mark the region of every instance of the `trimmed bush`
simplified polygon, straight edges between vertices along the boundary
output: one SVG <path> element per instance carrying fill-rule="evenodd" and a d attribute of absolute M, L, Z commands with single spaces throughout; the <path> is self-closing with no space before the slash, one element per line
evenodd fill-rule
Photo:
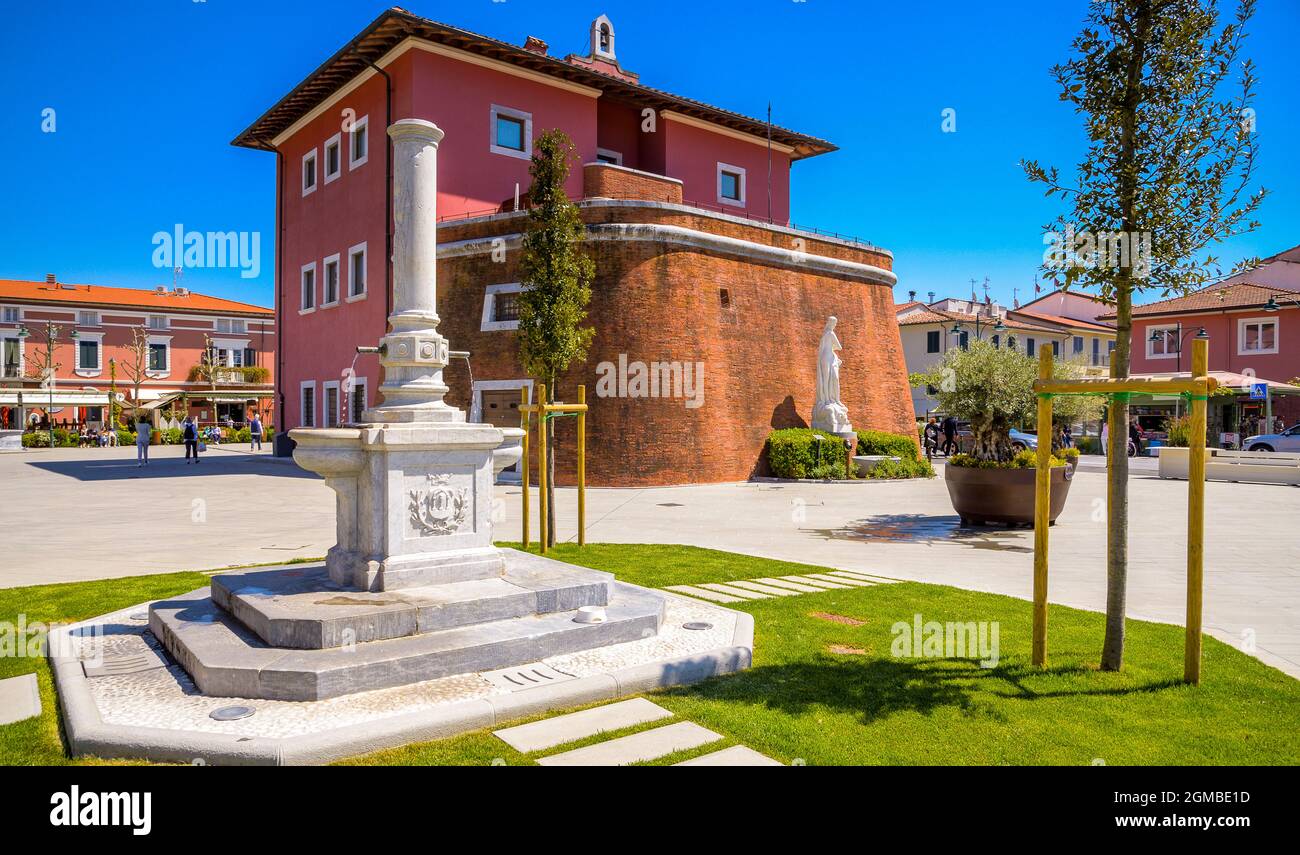
<path fill-rule="evenodd" d="M 846 478 L 843 440 L 831 433 L 805 428 L 792 428 L 773 431 L 769 435 L 766 446 L 770 470 L 776 477 L 797 479 L 812 478 Z M 820 436 L 821 440 L 814 440 L 813 436 Z"/>
<path fill-rule="evenodd" d="M 116 431 L 119 446 L 130 445 L 135 442 L 135 436 L 133 432 L 124 429 L 120 429 Z"/>
<path fill-rule="evenodd" d="M 1091 454 L 1102 454 L 1099 437 L 1093 436 L 1083 436 L 1075 438 L 1075 449 L 1082 453 Z"/>
<path fill-rule="evenodd" d="M 897 463 L 890 460 L 881 461 L 866 474 L 868 479 L 896 479 L 922 477 L 936 477 L 931 463 L 920 457 L 917 443 L 907 436 L 875 430 L 857 430 L 858 442 L 856 455 L 878 455 L 900 458 Z"/>
<path fill-rule="evenodd" d="M 857 434 L 858 440 L 856 455 L 881 455 L 897 457 L 904 461 L 920 459 L 917 443 L 911 437 L 875 430 L 858 430 Z"/>
<path fill-rule="evenodd" d="M 1009 461 L 1004 463 L 990 460 L 980 460 L 968 454 L 956 454 L 948 460 L 948 465 L 967 468 L 990 469 L 1035 469 L 1037 462 L 1037 451 L 1027 449 L 1018 453 Z M 1066 466 L 1066 461 L 1060 457 L 1052 456 L 1049 461 L 1052 468 Z"/>

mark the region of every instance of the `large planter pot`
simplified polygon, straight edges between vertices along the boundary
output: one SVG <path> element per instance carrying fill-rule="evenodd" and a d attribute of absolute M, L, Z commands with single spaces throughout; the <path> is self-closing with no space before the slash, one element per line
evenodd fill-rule
<path fill-rule="evenodd" d="M 945 469 L 945 482 L 954 508 L 960 516 L 963 525 L 994 523 L 1033 525 L 1034 516 L 1036 469 L 985 469 L 947 465 Z M 1050 522 L 1054 523 L 1064 507 L 1074 471 L 1072 466 L 1054 467 L 1051 471 Z"/>

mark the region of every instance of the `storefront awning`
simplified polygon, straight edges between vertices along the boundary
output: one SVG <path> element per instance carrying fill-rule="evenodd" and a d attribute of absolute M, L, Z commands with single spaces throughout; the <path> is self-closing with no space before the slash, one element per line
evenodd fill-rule
<path fill-rule="evenodd" d="M 1232 372 L 1212 370 L 1207 374 L 1218 382 L 1218 394 L 1227 394 L 1238 393 L 1249 396 L 1253 385 L 1265 384 L 1268 388 L 1270 396 L 1285 396 L 1300 395 L 1300 386 L 1259 377 Z M 1165 373 L 1135 374 L 1131 376 L 1136 379 L 1190 379 L 1190 372 L 1169 372 Z M 1173 397 L 1177 396 L 1141 396 L 1145 397 Z"/>

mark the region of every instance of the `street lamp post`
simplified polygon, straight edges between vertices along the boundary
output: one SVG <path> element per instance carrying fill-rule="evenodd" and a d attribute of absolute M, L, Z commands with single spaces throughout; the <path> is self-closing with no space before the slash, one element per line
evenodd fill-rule
<path fill-rule="evenodd" d="M 1181 374 L 1181 354 L 1186 336 L 1192 334 L 1191 330 L 1184 332 L 1182 322 L 1178 321 L 1176 327 L 1176 359 L 1177 371 Z M 1167 339 L 1167 333 L 1160 330 L 1154 330 L 1148 340 L 1153 343 L 1159 342 L 1163 339 Z M 1209 338 L 1204 326 L 1200 326 L 1195 334 L 1197 339 L 1205 339 Z M 1265 310 L 1269 310 L 1266 305 Z"/>
<path fill-rule="evenodd" d="M 950 332 L 953 336 L 959 336 L 963 331 L 963 321 L 956 320 Z M 996 323 L 992 328 L 994 332 L 1000 333 L 1004 332 L 1008 329 L 999 316 Z M 976 335 L 977 342 L 981 340 L 980 332 L 981 328 L 980 316 L 977 312 L 974 316 L 975 319 Z"/>
<path fill-rule="evenodd" d="M 44 357 L 44 367 L 43 376 L 48 392 L 48 403 L 46 416 L 49 438 L 49 446 L 52 450 L 55 446 L 53 418 L 52 418 L 55 378 L 54 354 L 58 336 L 61 330 L 60 326 L 50 321 L 46 321 L 46 347 Z M 18 332 L 18 337 L 23 340 L 31 335 L 26 326 L 21 325 Z M 79 334 L 74 328 L 68 336 L 74 344 Z"/>

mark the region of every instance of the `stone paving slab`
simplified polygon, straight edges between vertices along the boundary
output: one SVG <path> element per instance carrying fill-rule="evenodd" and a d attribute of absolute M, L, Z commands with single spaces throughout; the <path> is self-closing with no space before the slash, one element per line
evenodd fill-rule
<path fill-rule="evenodd" d="M 808 574 L 805 578 L 811 579 L 824 582 L 833 582 L 846 585 L 860 587 L 868 587 L 876 585 L 878 583 L 864 579 L 841 576 L 834 576 L 818 573 L 820 574 Z"/>
<path fill-rule="evenodd" d="M 785 588 L 801 593 L 808 593 L 821 592 L 828 589 L 824 587 L 820 587 L 803 583 L 790 581 L 786 579 L 764 578 L 760 578 L 753 581 L 768 585 Z"/>
<path fill-rule="evenodd" d="M 767 585 L 746 580 L 734 580 L 725 584 L 727 585 L 773 596 L 789 596 L 796 595 L 798 592 L 784 588 Z"/>
<path fill-rule="evenodd" d="M 848 589 L 852 587 L 851 585 L 819 579 L 813 578 L 809 576 L 786 576 L 781 578 L 788 581 L 792 581 L 829 590 L 832 589 Z"/>
<path fill-rule="evenodd" d="M 716 592 L 751 600 L 768 598 L 768 595 L 742 589 L 719 583 L 700 583 L 697 587 L 705 588 Z"/>
<path fill-rule="evenodd" d="M 864 579 L 879 584 L 890 584 L 899 582 L 901 580 L 880 576 L 874 575 L 858 571 L 851 571 L 833 570 L 826 574 L 819 574 L 835 577 L 842 577 Z"/>
<path fill-rule="evenodd" d="M 540 758 L 537 762 L 544 766 L 621 766 L 655 759 L 677 752 L 702 746 L 721 739 L 720 735 L 692 722 L 677 723 L 562 753 Z"/>
<path fill-rule="evenodd" d="M 513 748 L 524 753 L 533 752 L 584 739 L 606 732 L 671 717 L 671 712 L 644 698 L 634 698 L 607 705 L 496 731 L 495 735 Z"/>
<path fill-rule="evenodd" d="M 6 725 L 40 715 L 41 711 L 41 704 L 38 681 L 34 672 L 11 678 L 0 680 L 0 725 Z"/>
<path fill-rule="evenodd" d="M 674 766 L 783 766 L 783 764 L 754 750 L 742 745 L 737 745 L 688 760 L 674 764 Z"/>
<path fill-rule="evenodd" d="M 667 586 L 666 590 L 719 603 L 731 603 L 744 601 L 744 597 L 727 595 L 689 585 Z"/>

